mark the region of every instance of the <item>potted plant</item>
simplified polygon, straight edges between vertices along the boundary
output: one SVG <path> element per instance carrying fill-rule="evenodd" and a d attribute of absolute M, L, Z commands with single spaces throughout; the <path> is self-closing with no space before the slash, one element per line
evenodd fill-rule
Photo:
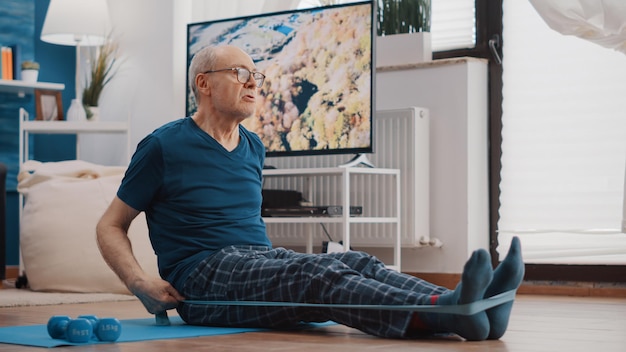
<path fill-rule="evenodd" d="M 86 110 L 87 118 L 91 120 L 96 120 L 99 116 L 99 110 L 98 109 L 100 96 L 105 87 L 115 75 L 117 71 L 116 63 L 118 58 L 118 46 L 116 42 L 108 39 L 104 44 L 96 49 L 89 59 L 89 70 L 85 86 L 82 97 L 82 102 Z"/>
<path fill-rule="evenodd" d="M 378 0 L 377 17 L 377 34 L 381 36 L 405 33 L 430 32 L 431 0 Z"/>
<path fill-rule="evenodd" d="M 21 76 L 23 81 L 30 82 L 37 82 L 40 65 L 39 63 L 31 60 L 26 60 L 28 61 L 23 61 L 21 64 Z"/>
<path fill-rule="evenodd" d="M 432 55 L 430 31 L 431 19 L 431 0 L 377 0 L 377 21 L 376 25 L 377 33 L 377 66 L 386 66 L 416 63 L 432 60 Z"/>

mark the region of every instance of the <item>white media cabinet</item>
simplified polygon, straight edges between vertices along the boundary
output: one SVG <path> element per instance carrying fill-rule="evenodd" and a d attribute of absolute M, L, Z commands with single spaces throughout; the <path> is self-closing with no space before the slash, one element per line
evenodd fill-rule
<path fill-rule="evenodd" d="M 312 204 L 316 205 L 340 205 L 343 209 L 341 216 L 282 217 L 264 217 L 265 224 L 309 224 L 307 234 L 306 251 L 311 254 L 313 250 L 313 226 L 318 224 L 333 223 L 341 224 L 344 250 L 348 250 L 351 245 L 351 225 L 356 224 L 390 223 L 395 225 L 395 233 L 393 237 L 393 263 L 386 265 L 400 272 L 401 260 L 401 195 L 400 170 L 396 169 L 371 168 L 363 167 L 329 167 L 326 168 L 263 169 L 263 174 L 265 181 L 269 181 L 273 178 L 285 178 L 296 179 L 304 188 L 303 196 L 308 200 L 317 199 L 317 195 L 324 192 L 317 188 L 324 187 L 324 182 L 334 183 L 330 189 L 336 189 L 340 192 L 338 204 Z M 395 204 L 388 204 L 389 215 L 372 214 L 370 209 L 364 209 L 363 215 L 350 216 L 350 205 L 358 206 L 363 204 L 352 203 L 351 199 L 365 195 L 355 195 L 355 185 L 369 177 L 389 177 L 393 179 L 395 198 Z M 322 177 L 328 178 L 323 182 L 319 182 Z"/>

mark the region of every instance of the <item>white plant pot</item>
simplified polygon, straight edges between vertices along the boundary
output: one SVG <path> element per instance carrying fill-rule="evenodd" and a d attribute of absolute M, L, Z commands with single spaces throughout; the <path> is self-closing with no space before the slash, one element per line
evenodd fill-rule
<path fill-rule="evenodd" d="M 432 61 L 431 32 L 418 32 L 416 33 L 408 33 L 380 36 L 376 36 L 376 67 L 393 66 L 413 64 L 430 61 Z"/>
<path fill-rule="evenodd" d="M 87 119 L 90 121 L 99 121 L 100 119 L 100 114 L 99 107 L 97 106 L 89 106 L 85 109 L 89 110 L 87 112 Z"/>
<path fill-rule="evenodd" d="M 29 82 L 37 82 L 38 78 L 38 75 L 39 71 L 37 70 L 30 69 L 26 69 L 21 71 L 21 77 L 22 81 Z"/>

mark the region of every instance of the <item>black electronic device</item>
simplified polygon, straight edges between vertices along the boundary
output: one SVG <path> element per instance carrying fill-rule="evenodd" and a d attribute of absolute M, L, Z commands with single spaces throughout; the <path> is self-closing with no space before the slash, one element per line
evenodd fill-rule
<path fill-rule="evenodd" d="M 293 190 L 285 190 L 263 189 L 262 192 L 263 201 L 262 202 L 262 208 L 276 208 L 297 207 L 301 206 L 304 199 L 301 192 Z"/>
<path fill-rule="evenodd" d="M 323 216 L 334 217 L 343 215 L 343 206 L 293 206 L 291 207 L 266 207 L 262 208 L 262 217 L 307 217 Z M 350 215 L 355 216 L 362 215 L 362 206 L 350 206 Z"/>

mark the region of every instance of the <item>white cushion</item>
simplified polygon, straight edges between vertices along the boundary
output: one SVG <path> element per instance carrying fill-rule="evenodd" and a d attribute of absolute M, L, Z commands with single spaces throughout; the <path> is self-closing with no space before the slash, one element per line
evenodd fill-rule
<path fill-rule="evenodd" d="M 77 160 L 49 163 L 29 161 L 23 164 L 19 177 L 18 191 L 24 195 L 25 201 L 20 229 L 20 240 L 24 269 L 30 288 L 36 291 L 74 292 L 91 293 L 100 292 L 129 294 L 128 290 L 103 260 L 96 242 L 95 228 L 98 221 L 114 197 L 125 171 L 124 167 L 103 166 Z M 134 221 L 129 230 L 129 234 L 135 255 L 139 263 L 145 271 L 152 275 L 158 276 L 156 257 L 149 240 L 145 217 L 142 212 Z"/>

